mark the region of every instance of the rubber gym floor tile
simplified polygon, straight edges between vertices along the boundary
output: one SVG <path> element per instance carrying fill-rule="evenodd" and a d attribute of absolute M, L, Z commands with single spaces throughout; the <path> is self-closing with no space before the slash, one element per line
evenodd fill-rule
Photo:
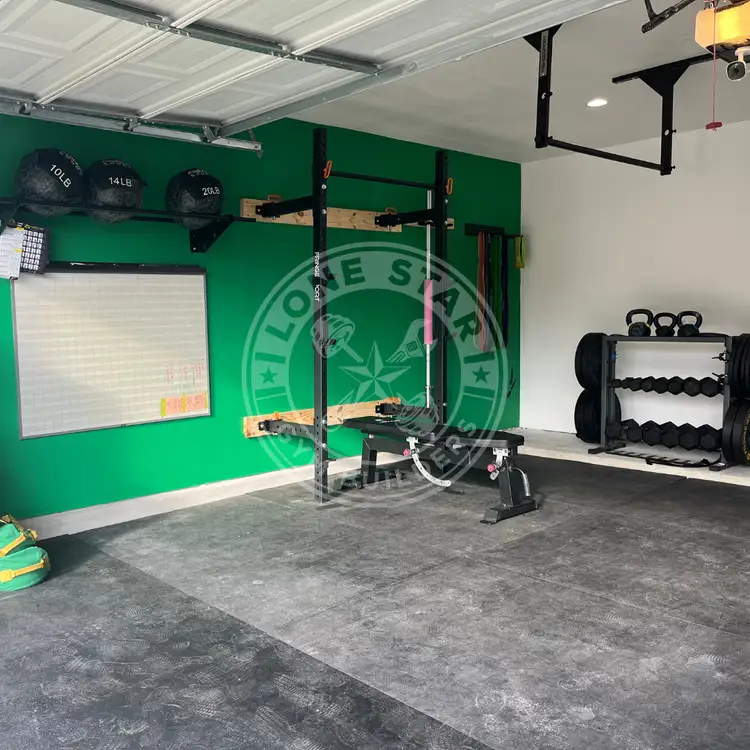
<path fill-rule="evenodd" d="M 528 456 L 520 456 L 518 463 L 528 473 L 533 491 L 546 499 L 562 501 L 577 505 L 594 506 L 606 508 L 612 502 L 621 503 L 634 496 L 657 490 L 682 481 L 680 477 L 639 471 Z"/>
<path fill-rule="evenodd" d="M 610 505 L 611 511 L 635 513 L 639 518 L 650 517 L 658 518 L 660 522 L 669 523 L 745 538 L 750 537 L 750 488 L 702 480 L 687 479 L 629 499 L 621 503 L 621 508 L 614 504 Z"/>
<path fill-rule="evenodd" d="M 329 513 L 338 521 L 368 529 L 376 529 L 389 532 L 407 542 L 430 546 L 450 554 L 469 554 L 494 548 L 587 511 L 581 508 L 563 503 L 552 502 L 544 504 L 538 511 L 522 515 L 493 526 L 481 524 L 485 509 L 499 502 L 499 492 L 496 484 L 488 481 L 484 471 L 481 482 L 460 482 L 449 491 L 426 492 L 424 480 L 409 477 L 397 486 L 380 484 L 344 494 L 336 499 L 333 505 L 325 514 Z M 270 491 L 260 491 L 258 496 L 301 512 L 320 514 L 308 492 L 290 488 L 283 492 L 276 488 Z M 422 489 L 417 498 L 413 497 L 413 489 Z M 456 494 L 453 489 L 459 489 L 462 494 Z"/>
<path fill-rule="evenodd" d="M 566 750 L 593 747 L 599 750 L 738 750 L 750 746 L 750 641 L 519 574 L 467 558 L 459 558 L 287 627 L 283 638 L 301 649 L 500 750 Z"/>
<path fill-rule="evenodd" d="M 49 545 L 56 573 L 44 584 L 0 601 L 0 639 L 9 648 L 0 671 L 0 733 L 5 748 L 74 748 L 78 750 L 196 750 L 201 747 L 222 750 L 482 750 L 483 745 L 313 658 L 84 544 L 60 538 Z"/>
<path fill-rule="evenodd" d="M 506 546 L 501 551 L 485 553 L 482 559 L 540 577 L 635 605 L 649 612 L 659 611 L 711 627 L 750 637 L 750 544 L 743 539 L 670 524 L 656 524 L 651 521 L 601 511 L 596 515 L 575 519 Z"/>
<path fill-rule="evenodd" d="M 299 511 L 248 496 L 85 534 L 82 538 L 101 547 L 104 551 L 245 621 L 272 633 L 291 617 L 312 614 L 380 585 L 441 563 L 449 557 L 443 551 L 416 543 L 407 545 L 387 531 L 374 527 L 366 529 L 338 522 L 330 512 Z"/>

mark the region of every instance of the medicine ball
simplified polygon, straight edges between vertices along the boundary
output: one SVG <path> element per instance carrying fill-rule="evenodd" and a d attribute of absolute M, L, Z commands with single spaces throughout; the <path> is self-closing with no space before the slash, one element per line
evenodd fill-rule
<path fill-rule="evenodd" d="M 87 205 L 117 208 L 127 208 L 140 209 L 142 205 L 142 189 L 144 182 L 138 173 L 129 165 L 119 160 L 102 160 L 92 164 L 84 173 L 85 187 L 85 201 Z M 108 211 L 87 209 L 86 213 L 97 221 L 108 223 L 114 223 L 130 219 L 133 214 Z"/>
<path fill-rule="evenodd" d="M 81 203 L 84 188 L 83 171 L 74 157 L 60 150 L 51 148 L 37 150 L 26 155 L 21 161 L 17 169 L 15 184 L 16 194 L 23 202 L 26 207 L 40 215 L 52 216 L 70 213 L 71 209 L 35 205 L 30 201 L 37 200 L 69 204 Z"/>
<path fill-rule="evenodd" d="M 168 184 L 166 194 L 166 206 L 168 211 L 187 214 L 195 213 L 200 214 L 211 214 L 220 215 L 223 201 L 223 187 L 219 180 L 202 169 L 191 169 L 174 176 Z M 181 223 L 190 229 L 200 229 L 210 224 L 212 220 L 201 218 L 181 218 Z"/>

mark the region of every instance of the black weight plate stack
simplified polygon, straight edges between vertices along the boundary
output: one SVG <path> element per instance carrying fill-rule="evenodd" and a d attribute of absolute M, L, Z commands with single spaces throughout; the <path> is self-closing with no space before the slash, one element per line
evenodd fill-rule
<path fill-rule="evenodd" d="M 746 398 L 750 397 L 750 334 L 743 334 L 733 338 L 733 345 L 732 358 L 729 370 L 729 382 L 732 398 Z"/>
<path fill-rule="evenodd" d="M 63 207 L 52 207 L 33 204 L 34 200 L 66 204 L 81 203 L 84 185 L 83 171 L 74 157 L 61 150 L 49 148 L 34 151 L 24 156 L 19 164 L 15 178 L 15 191 L 26 207 L 38 214 L 48 216 L 64 215 L 73 210 Z"/>
<path fill-rule="evenodd" d="M 111 159 L 95 162 L 84 172 L 85 186 L 85 202 L 90 206 L 126 209 L 140 209 L 142 205 L 142 190 L 144 183 L 137 171 L 123 161 Z M 131 219 L 133 214 L 90 209 L 85 212 L 95 220 L 105 223 L 115 223 Z"/>
<path fill-rule="evenodd" d="M 722 446 L 725 458 L 729 462 L 739 464 L 750 464 L 750 447 L 748 443 L 748 430 L 750 426 L 750 400 L 738 400 L 733 402 L 726 414 L 722 435 Z"/>
<path fill-rule="evenodd" d="M 743 402 L 740 400 L 735 400 L 730 405 L 725 415 L 722 431 L 722 449 L 725 460 L 729 463 L 735 463 L 733 435 L 736 417 L 739 409 Z"/>
<path fill-rule="evenodd" d="M 601 396 L 600 391 L 592 389 L 585 389 L 580 394 L 575 407 L 575 418 L 576 434 L 578 438 L 587 443 L 600 443 L 601 431 Z M 615 413 L 612 420 L 618 424 L 621 420 L 621 408 L 619 399 L 615 398 Z"/>
<path fill-rule="evenodd" d="M 605 344 L 605 333 L 588 333 L 583 336 L 578 345 L 575 356 L 575 370 L 578 381 L 583 389 L 597 389 L 601 387 L 602 351 Z"/>
<path fill-rule="evenodd" d="M 201 169 L 191 169 L 174 176 L 168 183 L 165 202 L 168 211 L 185 214 L 203 214 L 220 215 L 223 203 L 223 187 L 219 180 L 207 172 Z M 183 225 L 192 230 L 200 229 L 211 224 L 212 220 L 205 218 L 186 218 L 179 219 Z"/>

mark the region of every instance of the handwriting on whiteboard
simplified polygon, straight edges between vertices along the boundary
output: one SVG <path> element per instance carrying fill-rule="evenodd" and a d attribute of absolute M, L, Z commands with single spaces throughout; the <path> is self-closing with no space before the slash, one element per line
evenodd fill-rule
<path fill-rule="evenodd" d="M 170 386 L 174 386 L 176 390 L 184 392 L 206 384 L 207 378 L 207 367 L 204 361 L 181 364 L 172 363 L 168 364 L 164 371 L 164 382 Z"/>

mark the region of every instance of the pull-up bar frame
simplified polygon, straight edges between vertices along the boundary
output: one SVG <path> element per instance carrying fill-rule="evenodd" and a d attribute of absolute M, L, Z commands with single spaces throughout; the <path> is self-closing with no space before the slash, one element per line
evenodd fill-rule
<path fill-rule="evenodd" d="M 674 87 L 690 66 L 706 60 L 705 56 L 678 61 L 614 79 L 614 84 L 637 78 L 641 80 L 659 95 L 662 101 L 660 162 L 649 161 L 556 139 L 550 136 L 550 117 L 553 40 L 561 24 L 525 37 L 526 41 L 539 52 L 539 67 L 535 145 L 537 149 L 551 147 L 656 171 L 663 176 L 670 175 L 674 169 L 672 162 L 674 127 Z"/>
<path fill-rule="evenodd" d="M 395 226 L 419 222 L 435 228 L 435 257 L 443 263 L 447 258 L 448 234 L 449 159 L 446 151 L 437 151 L 435 159 L 435 181 L 431 183 L 401 180 L 385 177 L 332 171 L 327 154 L 327 130 L 319 127 L 313 134 L 312 195 L 280 202 L 266 202 L 256 207 L 258 217 L 274 218 L 311 209 L 313 216 L 312 276 L 313 280 L 313 320 L 314 414 L 312 427 L 283 420 L 269 420 L 258 425 L 260 429 L 271 434 L 293 435 L 314 440 L 315 455 L 315 482 L 314 495 L 316 503 L 325 503 L 331 500 L 329 485 L 328 412 L 328 349 L 336 343 L 329 338 L 327 297 L 328 264 L 327 243 L 327 196 L 328 180 L 332 177 L 404 186 L 430 191 L 432 208 L 404 213 L 386 214 L 376 217 L 375 223 L 381 226 Z M 447 384 L 446 328 L 441 316 L 433 316 L 433 330 L 435 341 L 434 364 L 434 413 L 439 422 L 445 421 Z M 440 273 L 431 288 L 438 297 L 444 291 L 445 275 Z"/>

